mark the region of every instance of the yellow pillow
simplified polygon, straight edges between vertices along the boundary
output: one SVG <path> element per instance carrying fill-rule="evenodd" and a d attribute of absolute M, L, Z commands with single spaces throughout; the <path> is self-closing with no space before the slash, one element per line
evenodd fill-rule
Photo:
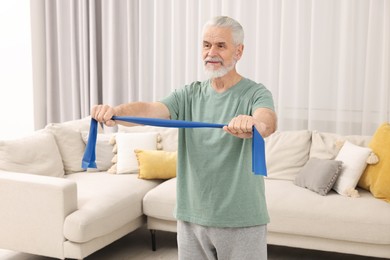
<path fill-rule="evenodd" d="M 141 150 L 137 149 L 133 152 L 135 152 L 138 162 L 139 168 L 139 173 L 138 177 L 142 179 L 168 179 L 176 177 L 177 152 L 172 152 L 157 150 Z"/>
<path fill-rule="evenodd" d="M 384 200 L 390 203 L 390 136 L 390 123 L 384 123 L 377 129 L 369 145 L 369 146 L 378 157 L 380 161 L 376 164 L 372 165 L 368 165 L 365 170 L 359 181 L 358 186 L 364 189 L 368 190 L 372 193 L 374 197 Z"/>

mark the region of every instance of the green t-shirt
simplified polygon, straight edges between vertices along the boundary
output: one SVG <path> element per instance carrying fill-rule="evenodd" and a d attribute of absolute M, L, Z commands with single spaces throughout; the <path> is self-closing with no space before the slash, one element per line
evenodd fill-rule
<path fill-rule="evenodd" d="M 244 227 L 265 224 L 269 222 L 264 191 L 264 177 L 252 174 L 252 139 L 242 139 L 231 135 L 218 128 L 195 128 L 193 129 L 180 129 L 179 134 L 177 184 L 177 202 L 175 212 L 175 217 L 180 220 L 211 227 Z M 202 82 L 195 82 L 177 91 L 160 101 L 167 106 L 170 112 L 171 119 L 226 124 L 234 117 L 241 114 L 252 115 L 257 108 L 264 107 L 274 109 L 272 94 L 262 85 L 244 78 L 234 86 L 222 93 L 218 93 L 210 86 L 210 80 Z"/>

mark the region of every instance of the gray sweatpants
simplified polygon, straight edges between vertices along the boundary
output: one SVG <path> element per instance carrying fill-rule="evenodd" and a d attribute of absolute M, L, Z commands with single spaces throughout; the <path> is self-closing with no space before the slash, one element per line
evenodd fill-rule
<path fill-rule="evenodd" d="M 178 257 L 179 260 L 216 260 L 214 259 L 223 260 L 267 260 L 267 245 L 266 240 L 267 226 L 263 225 L 251 227 L 239 228 L 221 228 L 207 227 L 181 221 L 177 222 Z"/>

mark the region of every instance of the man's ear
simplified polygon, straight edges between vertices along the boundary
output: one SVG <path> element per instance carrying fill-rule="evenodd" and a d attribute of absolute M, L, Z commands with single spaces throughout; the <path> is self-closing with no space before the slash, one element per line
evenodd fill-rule
<path fill-rule="evenodd" d="M 240 59 L 242 56 L 244 48 L 244 45 L 243 44 L 239 44 L 236 48 L 236 50 L 235 57 L 237 61 L 240 60 Z"/>

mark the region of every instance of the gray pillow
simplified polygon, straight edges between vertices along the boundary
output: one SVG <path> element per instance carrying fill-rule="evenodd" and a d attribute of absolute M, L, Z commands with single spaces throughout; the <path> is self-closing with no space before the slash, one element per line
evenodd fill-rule
<path fill-rule="evenodd" d="M 342 162 L 340 161 L 314 158 L 310 158 L 308 161 L 300 171 L 294 182 L 294 184 L 301 187 L 306 188 L 319 194 L 325 196 L 332 188 L 342 170 Z"/>

